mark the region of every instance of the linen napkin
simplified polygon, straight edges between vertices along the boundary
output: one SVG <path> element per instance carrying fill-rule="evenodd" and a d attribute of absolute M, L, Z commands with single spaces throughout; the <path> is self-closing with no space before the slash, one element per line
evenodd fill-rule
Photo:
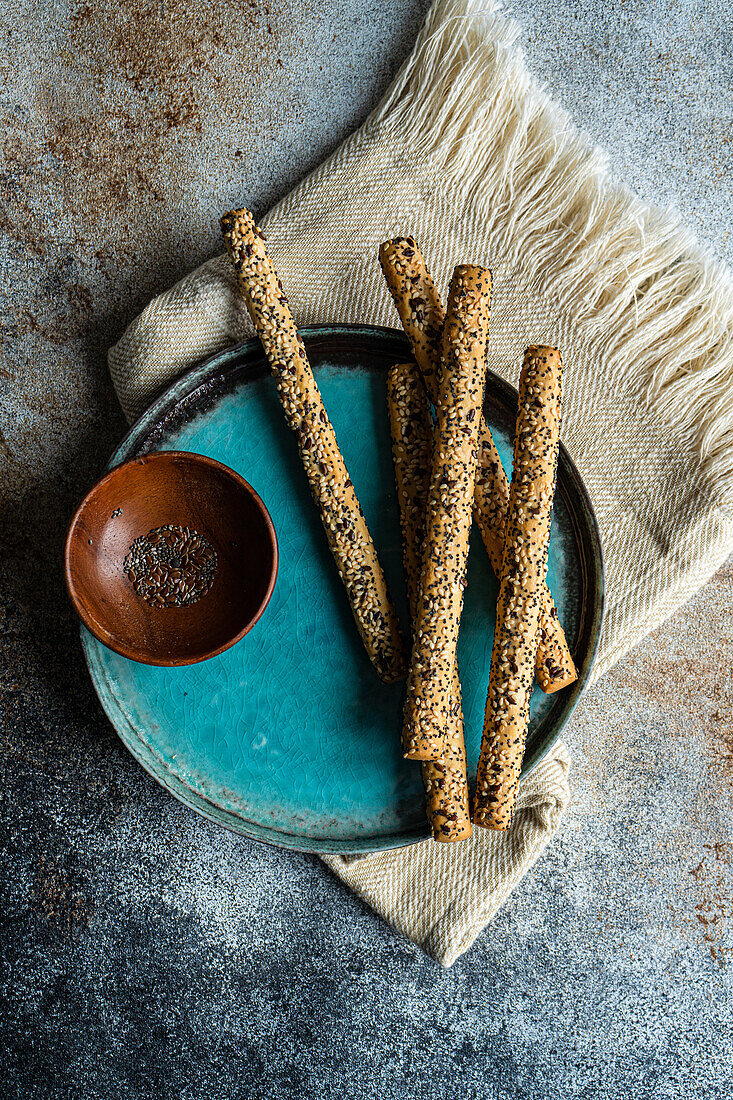
<path fill-rule="evenodd" d="M 608 174 L 606 161 L 527 73 L 514 25 L 494 0 L 436 0 L 412 52 L 377 110 L 334 154 L 261 221 L 298 323 L 361 322 L 398 326 L 377 262 L 378 243 L 403 232 L 417 237 L 439 286 L 446 289 L 454 262 L 487 263 L 495 276 L 488 366 L 515 384 L 524 348 L 534 342 L 560 345 L 566 365 L 563 437 L 591 495 L 602 535 L 606 572 L 606 616 L 594 673 L 596 679 L 691 596 L 724 561 L 733 543 L 733 287 L 730 272 L 701 247 L 673 213 L 648 208 Z M 466 949 L 555 833 L 568 799 L 568 752 L 559 745 L 523 784 L 514 826 L 505 834 L 478 833 L 462 846 L 423 844 L 358 860 L 330 857 L 327 864 L 393 925 L 447 967 Z M 152 302 L 108 354 L 112 378 L 124 410 L 132 420 L 176 375 L 208 355 L 253 335 L 227 257 L 213 259 Z"/>

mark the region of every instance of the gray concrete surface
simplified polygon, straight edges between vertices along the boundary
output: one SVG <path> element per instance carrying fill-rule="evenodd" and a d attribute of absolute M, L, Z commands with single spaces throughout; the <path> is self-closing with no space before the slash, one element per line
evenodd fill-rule
<path fill-rule="evenodd" d="M 733 795 L 733 562 L 694 600 L 588 694 L 569 732 L 576 800 L 558 839 L 473 950 L 446 973 L 389 931 L 317 862 L 245 843 L 185 811 L 152 782 L 127 755 L 104 718 L 85 676 L 74 622 L 61 592 L 60 546 L 73 504 L 103 465 L 124 426 L 105 373 L 105 350 L 149 296 L 219 248 L 215 219 L 227 205 L 244 199 L 261 213 L 331 149 L 372 107 L 408 49 L 426 7 L 425 0 L 343 2 L 191 0 L 54 3 L 2 0 L 0 67 L 3 338 L 0 365 L 0 699 L 1 819 L 4 844 L 0 1091 L 3 1097 L 417 1098 L 427 1100 L 592 1097 L 728 1100 L 733 1096 Z M 733 8 L 729 2 L 516 0 L 531 66 L 611 156 L 613 168 L 649 200 L 676 204 L 722 257 L 732 260 Z"/>

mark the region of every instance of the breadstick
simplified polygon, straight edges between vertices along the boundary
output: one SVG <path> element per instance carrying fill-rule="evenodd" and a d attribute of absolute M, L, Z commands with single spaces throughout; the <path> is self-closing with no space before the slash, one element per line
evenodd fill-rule
<path fill-rule="evenodd" d="M 519 384 L 519 403 L 514 448 L 514 463 L 506 525 L 506 537 L 481 752 L 478 768 L 474 823 L 492 829 L 508 829 L 513 814 L 528 725 L 540 601 L 546 570 L 559 442 L 561 411 L 562 361 L 558 349 L 533 345 L 525 353 Z"/>
<path fill-rule="evenodd" d="M 486 344 L 488 335 L 491 275 L 487 269 L 472 265 L 457 265 L 451 281 L 443 338 L 443 351 L 426 516 L 424 545 L 403 723 L 403 749 L 407 759 L 438 760 L 444 753 L 459 625 L 461 616 L 477 457 L 477 434 L 484 389 Z"/>
<path fill-rule="evenodd" d="M 228 212 L 221 220 L 222 232 L 238 278 L 239 287 L 270 364 L 288 426 L 296 433 L 301 460 L 340 576 L 344 584 L 358 628 L 368 654 L 381 678 L 388 683 L 402 678 L 406 671 L 406 648 L 382 570 L 360 506 L 338 445 L 286 298 L 268 254 L 264 238 L 247 209 Z"/>
<path fill-rule="evenodd" d="M 441 346 L 441 336 L 445 313 L 441 300 L 414 238 L 399 237 L 381 244 L 379 252 L 381 266 L 431 399 L 436 404 Z M 509 497 L 509 484 L 488 426 L 482 415 L 479 430 L 479 456 L 474 499 L 474 516 L 495 573 L 499 580 L 503 552 L 505 515 Z M 535 676 L 543 692 L 552 693 L 577 680 L 577 673 L 547 584 L 543 588 Z"/>
<path fill-rule="evenodd" d="M 433 425 L 429 403 L 419 371 L 413 362 L 392 366 L 387 377 L 388 405 L 393 447 L 393 455 L 403 541 L 403 558 L 409 609 L 413 623 L 417 608 L 421 555 L 424 539 L 425 511 L 430 480 Z M 451 702 L 448 717 L 444 755 L 440 760 L 422 762 L 422 775 L 426 796 L 426 810 L 434 840 L 441 842 L 459 841 L 472 835 L 469 806 L 461 693 L 457 662 L 452 669 Z"/>

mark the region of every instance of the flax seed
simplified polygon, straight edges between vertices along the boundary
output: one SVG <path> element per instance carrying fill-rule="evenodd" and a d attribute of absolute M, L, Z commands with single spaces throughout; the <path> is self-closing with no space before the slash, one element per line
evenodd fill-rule
<path fill-rule="evenodd" d="M 138 537 L 130 546 L 123 564 L 124 570 L 134 589 L 151 607 L 187 606 L 196 602 L 209 591 L 214 580 L 218 563 L 216 551 L 201 535 L 189 528 L 171 524 L 152 529 L 146 535 Z"/>

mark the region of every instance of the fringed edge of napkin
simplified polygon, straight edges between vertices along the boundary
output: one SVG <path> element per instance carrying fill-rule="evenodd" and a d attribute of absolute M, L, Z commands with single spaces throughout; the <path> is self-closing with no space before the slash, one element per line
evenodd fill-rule
<path fill-rule="evenodd" d="M 466 197 L 466 216 L 480 220 L 510 264 L 520 265 L 529 282 L 572 321 L 576 335 L 601 353 L 608 370 L 605 381 L 666 425 L 700 462 L 695 489 L 707 500 L 733 516 L 733 279 L 728 268 L 698 242 L 676 212 L 649 207 L 609 174 L 606 153 L 593 145 L 527 71 L 517 23 L 503 13 L 498 0 L 435 0 L 411 53 L 385 96 L 363 127 L 271 213 L 283 214 L 306 186 L 316 184 L 365 132 L 378 131 L 402 149 L 408 139 L 413 161 L 427 160 L 447 190 L 458 186 Z M 141 363 L 141 396 L 134 401 L 125 398 L 132 389 L 125 375 L 138 358 L 148 330 L 172 295 L 182 298 L 191 280 L 190 276 L 151 303 L 108 354 L 111 374 L 129 419 L 140 413 L 154 394 Z M 207 308 L 202 283 L 208 278 L 217 301 L 222 281 L 232 277 L 220 256 L 198 269 L 195 296 L 198 309 Z M 207 330 L 207 354 L 227 345 L 240 324 L 239 317 L 221 317 L 219 311 Z M 201 357 L 200 342 L 180 347 L 180 334 L 174 334 L 176 364 L 161 363 L 161 383 Z"/>
<path fill-rule="evenodd" d="M 606 153 L 594 146 L 527 71 L 516 22 L 503 14 L 497 0 L 436 0 L 412 52 L 364 129 L 387 128 L 401 144 L 407 132 L 416 160 L 427 159 L 440 172 L 445 188 L 457 184 L 509 263 L 521 266 L 541 294 L 571 315 L 578 334 L 590 344 L 600 345 L 609 370 L 608 380 L 666 424 L 700 459 L 699 487 L 714 504 L 733 511 L 733 281 L 729 269 L 697 241 L 676 212 L 649 207 L 609 174 Z"/>

